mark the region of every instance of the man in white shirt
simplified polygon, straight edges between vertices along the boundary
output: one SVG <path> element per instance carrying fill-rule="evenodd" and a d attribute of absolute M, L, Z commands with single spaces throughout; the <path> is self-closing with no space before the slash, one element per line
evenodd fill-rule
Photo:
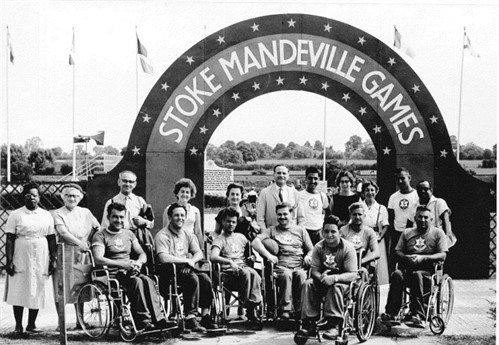
<path fill-rule="evenodd" d="M 395 248 L 399 240 L 401 234 L 406 228 L 414 226 L 413 225 L 415 213 L 419 200 L 417 192 L 411 185 L 411 176 L 408 170 L 402 167 L 396 169 L 395 174 L 396 183 L 399 190 L 390 196 L 388 204 L 389 228 L 390 240 L 389 269 L 390 273 L 393 272 L 396 264 Z"/>

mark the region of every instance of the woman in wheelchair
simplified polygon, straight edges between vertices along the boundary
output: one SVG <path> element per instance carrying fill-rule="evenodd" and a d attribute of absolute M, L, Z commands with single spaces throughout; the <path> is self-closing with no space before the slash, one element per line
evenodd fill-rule
<path fill-rule="evenodd" d="M 96 264 L 110 268 L 110 273 L 115 276 L 124 289 L 131 305 L 131 309 L 137 329 L 145 332 L 153 330 L 155 327 L 162 328 L 167 324 L 163 314 L 159 297 L 156 291 L 153 281 L 148 277 L 140 273 L 141 266 L 146 262 L 146 256 L 137 239 L 131 231 L 123 228 L 125 216 L 127 211 L 124 205 L 119 203 L 111 203 L 107 209 L 109 224 L 108 228 L 103 229 L 94 235 L 92 246 L 92 251 L 94 258 Z M 133 252 L 139 255 L 137 260 L 131 260 L 129 255 Z"/>
<path fill-rule="evenodd" d="M 312 253 L 312 266 L 311 278 L 306 281 L 302 289 L 302 308 L 301 317 L 303 321 L 304 335 L 309 338 L 317 333 L 317 322 L 319 318 L 321 301 L 324 296 L 323 313 L 324 318 L 327 322 L 325 326 L 330 329 L 323 336 L 328 339 L 336 339 L 339 333 L 339 326 L 343 324 L 343 319 L 345 311 L 345 298 L 349 290 L 349 284 L 357 278 L 357 255 L 355 249 L 351 243 L 341 238 L 338 226 L 341 222 L 337 216 L 330 216 L 325 219 L 322 231 L 323 240 L 316 244 Z"/>
<path fill-rule="evenodd" d="M 404 230 L 395 249 L 399 263 L 398 267 L 391 275 L 386 311 L 381 317 L 382 321 L 390 325 L 400 324 L 400 320 L 395 316 L 401 316 L 402 298 L 406 286 L 410 289 L 410 313 L 401 320 L 413 327 L 424 328 L 426 319 L 426 306 L 429 295 L 428 291 L 431 284 L 431 278 L 434 271 L 434 265 L 445 260 L 448 249 L 445 233 L 432 225 L 432 212 L 425 205 L 417 207 L 415 219 L 416 227 Z"/>

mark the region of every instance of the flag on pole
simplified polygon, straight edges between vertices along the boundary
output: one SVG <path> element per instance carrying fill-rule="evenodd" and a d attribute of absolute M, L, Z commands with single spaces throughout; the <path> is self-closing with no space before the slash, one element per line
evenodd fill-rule
<path fill-rule="evenodd" d="M 415 56 L 413 49 L 402 41 L 402 37 L 400 33 L 394 25 L 394 46 L 402 51 L 407 55 L 412 58 L 416 57 Z"/>
<path fill-rule="evenodd" d="M 472 56 L 476 57 L 480 57 L 480 55 L 473 50 L 475 49 L 472 48 L 470 40 L 467 34 L 466 35 L 466 31 L 464 31 L 464 42 L 463 49 L 467 49 Z"/>
<path fill-rule="evenodd" d="M 69 55 L 69 65 L 75 65 L 74 54 L 75 56 L 75 39 L 74 26 L 73 28 L 72 43 Z"/>
<path fill-rule="evenodd" d="M 12 64 L 14 64 L 14 57 L 11 40 L 10 38 L 10 34 L 8 26 L 7 27 L 7 46 L 9 54 L 9 59 Z"/>
<path fill-rule="evenodd" d="M 153 68 L 152 64 L 150 60 L 147 56 L 147 51 L 145 47 L 140 41 L 137 34 L 136 33 L 137 43 L 137 53 L 139 56 L 143 72 L 150 74 L 153 74 Z"/>

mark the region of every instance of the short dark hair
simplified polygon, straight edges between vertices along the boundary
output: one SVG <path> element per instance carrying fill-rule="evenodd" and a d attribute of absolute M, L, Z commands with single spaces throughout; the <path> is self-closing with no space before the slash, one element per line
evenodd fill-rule
<path fill-rule="evenodd" d="M 400 168 L 396 168 L 395 171 L 395 175 L 397 175 L 401 173 L 407 173 L 409 176 L 410 174 L 409 170 L 403 167 L 398 167 Z"/>
<path fill-rule="evenodd" d="M 335 182 L 336 186 L 340 187 L 339 186 L 339 183 L 341 178 L 344 177 L 348 177 L 348 180 L 349 178 L 351 184 L 353 185 L 354 181 L 354 178 L 352 173 L 348 171 L 344 170 L 346 171 L 340 171 L 336 177 Z"/>
<path fill-rule="evenodd" d="M 371 180 L 368 180 L 362 184 L 362 193 L 364 193 L 366 189 L 370 186 L 373 186 L 376 190 L 377 193 L 379 191 L 379 187 L 378 187 L 377 183 Z"/>
<path fill-rule="evenodd" d="M 228 185 L 226 192 L 226 195 L 228 198 L 230 190 L 236 188 L 241 190 L 241 194 L 242 196 L 244 192 L 244 188 L 242 184 L 236 183 L 232 183 Z"/>
<path fill-rule="evenodd" d="M 426 212 L 426 211 L 431 213 L 432 212 L 430 208 L 429 209 L 427 205 L 418 205 L 416 209 L 416 213 Z"/>
<path fill-rule="evenodd" d="M 38 183 L 37 183 L 33 181 L 26 183 L 23 187 L 22 195 L 23 195 L 27 194 L 30 190 L 35 189 L 40 193 L 39 187 Z"/>
<path fill-rule="evenodd" d="M 428 184 L 430 188 L 431 189 L 432 189 L 432 185 L 431 185 L 430 181 L 426 180 L 421 180 L 416 184 L 416 188 L 421 184 L 425 182 L 428 183 Z"/>
<path fill-rule="evenodd" d="M 328 224 L 330 224 L 335 225 L 339 227 L 340 221 L 340 220 L 337 216 L 333 215 L 328 215 L 330 216 L 325 217 L 323 224 L 323 228 Z"/>
<path fill-rule="evenodd" d="M 233 217 L 239 217 L 239 213 L 236 208 L 232 207 L 228 207 L 222 210 L 222 221 L 226 219 L 228 217 L 232 218 Z"/>
<path fill-rule="evenodd" d="M 196 186 L 195 185 L 191 179 L 186 178 L 182 178 L 178 181 L 177 181 L 174 187 L 174 191 L 173 191 L 175 196 L 178 194 L 181 188 L 186 187 L 190 189 L 191 191 L 191 198 L 193 198 L 196 196 L 197 190 Z"/>
<path fill-rule="evenodd" d="M 306 177 L 311 173 L 315 173 L 320 174 L 319 168 L 318 170 L 315 166 L 311 166 L 307 168 L 305 172 L 305 177 Z"/>
<path fill-rule="evenodd" d="M 287 166 L 283 164 L 279 164 L 275 165 L 273 169 L 274 173 L 276 172 L 277 167 L 278 167 L 282 166 L 286 168 L 288 171 L 289 173 L 289 170 Z"/>
<path fill-rule="evenodd" d="M 187 210 L 185 206 L 178 203 L 172 203 L 168 208 L 167 213 L 168 217 L 171 217 L 173 213 L 173 210 L 177 208 L 183 208 L 186 213 L 187 213 Z"/>
<path fill-rule="evenodd" d="M 360 209 L 364 209 L 364 208 L 361 202 L 354 202 L 356 203 L 352 203 L 348 208 L 350 214 L 354 211 L 352 210 Z"/>
<path fill-rule="evenodd" d="M 281 202 L 283 203 L 278 203 L 275 208 L 276 212 L 276 214 L 278 210 L 284 208 L 288 208 L 288 210 L 291 210 L 291 206 L 290 204 L 286 202 Z"/>
<path fill-rule="evenodd" d="M 124 204 L 116 202 L 111 202 L 108 206 L 106 210 L 107 212 L 107 214 L 109 217 L 112 211 L 112 210 L 116 210 L 119 212 L 126 211 L 126 208 Z"/>

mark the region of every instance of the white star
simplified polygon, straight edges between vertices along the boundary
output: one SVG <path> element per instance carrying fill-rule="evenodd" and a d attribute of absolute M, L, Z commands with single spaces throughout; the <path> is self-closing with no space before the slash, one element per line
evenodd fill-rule
<path fill-rule="evenodd" d="M 361 107 L 359 111 L 358 112 L 362 115 L 366 114 L 367 113 L 366 108 L 367 107 Z"/>
<path fill-rule="evenodd" d="M 386 147 L 382 150 L 384 155 L 389 155 L 391 150 L 392 149 L 390 149 L 387 147 Z"/>
<path fill-rule="evenodd" d="M 220 114 L 221 116 L 221 111 L 220 113 L 219 108 L 215 109 L 213 109 L 213 113 L 212 115 L 217 117 L 217 119 Z"/>
<path fill-rule="evenodd" d="M 240 99 L 239 93 L 232 93 L 234 94 L 230 97 L 234 99 L 234 101 L 238 101 L 236 100 Z"/>
<path fill-rule="evenodd" d="M 299 78 L 300 82 L 300 84 L 302 84 L 306 85 L 306 82 L 309 80 L 304 77 L 306 76 L 302 76 L 302 78 Z"/>
<path fill-rule="evenodd" d="M 414 85 L 412 88 L 412 89 L 414 92 L 415 93 L 419 92 L 420 91 L 419 87 L 420 89 L 420 86 L 415 84 Z"/>
<path fill-rule="evenodd" d="M 435 123 L 437 123 L 438 118 L 434 115 L 430 118 L 432 124 Z"/>
<path fill-rule="evenodd" d="M 253 82 L 255 83 L 251 86 L 254 88 L 254 91 L 258 90 L 259 88 L 260 90 L 260 83 Z"/>
<path fill-rule="evenodd" d="M 147 114 L 146 114 L 141 118 L 143 118 L 143 122 L 145 122 L 149 123 L 149 120 L 152 118 Z"/>
<path fill-rule="evenodd" d="M 328 22 L 327 25 L 324 25 L 324 31 L 330 32 L 331 28 L 332 28 Z"/>
<path fill-rule="evenodd" d="M 381 127 L 377 125 L 373 128 L 373 129 L 375 133 L 380 133 L 381 131 Z"/>
<path fill-rule="evenodd" d="M 393 66 L 395 63 L 396 65 L 395 58 L 389 58 L 388 63 L 389 64 L 391 65 L 389 66 Z"/>
<path fill-rule="evenodd" d="M 442 157 L 446 158 L 446 156 L 448 153 L 445 149 L 441 151 L 440 152 L 440 157 Z"/>
<path fill-rule="evenodd" d="M 328 85 L 327 81 L 323 83 L 320 84 L 322 85 L 321 89 L 323 89 L 327 91 L 327 90 L 330 86 Z"/>
<path fill-rule="evenodd" d="M 220 46 L 222 43 L 225 43 L 224 36 L 218 36 L 218 39 L 217 40 Z"/>
<path fill-rule="evenodd" d="M 350 98 L 349 93 L 346 93 L 345 95 L 344 93 L 342 98 L 346 103 Z"/>
<path fill-rule="evenodd" d="M 203 127 L 199 127 L 201 135 L 202 134 L 207 134 L 205 133 L 209 130 L 204 126 Z"/>
<path fill-rule="evenodd" d="M 133 153 L 134 157 L 136 155 L 140 155 L 139 150 L 140 152 L 140 148 L 137 148 L 135 145 L 133 150 L 132 148 Z"/>
<path fill-rule="evenodd" d="M 277 80 L 276 78 L 277 85 L 283 85 L 284 79 L 279 76 Z"/>
<path fill-rule="evenodd" d="M 164 83 L 160 85 L 162 85 L 162 89 L 166 91 L 167 91 L 170 86 L 167 84 L 167 82 Z"/>
<path fill-rule="evenodd" d="M 252 27 L 251 25 L 251 27 L 253 31 L 253 32 L 258 31 L 259 31 L 259 24 L 254 23 Z"/>
<path fill-rule="evenodd" d="M 295 21 L 291 18 L 288 22 L 289 27 L 295 27 L 295 25 L 296 21 Z"/>
<path fill-rule="evenodd" d="M 362 46 L 366 41 L 364 37 L 364 36 L 360 37 L 359 38 L 359 39 L 357 43 L 361 44 Z"/>
<path fill-rule="evenodd" d="M 186 62 L 189 63 L 190 66 L 194 61 L 193 57 L 192 56 L 188 56 Z"/>
<path fill-rule="evenodd" d="M 189 150 L 191 154 L 192 155 L 196 155 L 198 150 L 198 148 L 197 150 L 194 146 L 190 149 Z"/>

